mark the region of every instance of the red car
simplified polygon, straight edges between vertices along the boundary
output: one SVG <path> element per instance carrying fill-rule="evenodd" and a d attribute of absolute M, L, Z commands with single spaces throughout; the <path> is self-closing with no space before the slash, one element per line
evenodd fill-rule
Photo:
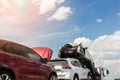
<path fill-rule="evenodd" d="M 0 80 L 57 80 L 57 76 L 55 70 L 51 67 L 46 64 L 44 63 L 46 63 L 46 59 L 42 58 L 35 52 L 30 48 L 27 47 L 20 44 L 4 40 L 0 40 Z"/>

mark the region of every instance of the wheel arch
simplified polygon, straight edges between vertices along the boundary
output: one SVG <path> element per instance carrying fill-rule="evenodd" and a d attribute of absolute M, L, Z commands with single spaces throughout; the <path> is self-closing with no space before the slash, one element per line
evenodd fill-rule
<path fill-rule="evenodd" d="M 56 72 L 51 72 L 49 76 L 52 75 L 52 74 L 57 76 Z"/>
<path fill-rule="evenodd" d="M 79 77 L 78 73 L 75 73 L 73 77 L 77 76 L 79 79 Z"/>
<path fill-rule="evenodd" d="M 57 79 L 57 75 L 56 72 L 51 72 L 49 75 L 49 80 L 50 80 L 51 75 L 55 75 Z"/>
<path fill-rule="evenodd" d="M 11 69 L 7 67 L 2 67 L 1 66 L 0 71 L 8 71 L 11 75 L 12 73 L 12 75 L 14 79 L 15 80 L 15 75 L 12 69 Z"/>

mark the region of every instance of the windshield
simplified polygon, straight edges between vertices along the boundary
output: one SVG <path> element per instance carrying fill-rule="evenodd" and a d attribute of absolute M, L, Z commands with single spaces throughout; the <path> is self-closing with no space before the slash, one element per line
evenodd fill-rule
<path fill-rule="evenodd" d="M 68 64 L 66 60 L 54 60 L 47 63 L 50 65 L 63 65 L 61 66 Z"/>
<path fill-rule="evenodd" d="M 28 54 L 29 58 L 35 61 L 40 62 L 42 61 L 42 59 L 37 53 L 32 50 L 29 50 Z"/>

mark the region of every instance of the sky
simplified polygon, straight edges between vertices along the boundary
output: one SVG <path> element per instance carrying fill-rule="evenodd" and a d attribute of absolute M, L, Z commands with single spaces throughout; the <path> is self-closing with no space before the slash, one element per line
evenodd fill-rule
<path fill-rule="evenodd" d="M 107 79 L 112 80 L 114 80 L 114 78 L 120 78 L 119 76 L 120 72 L 120 41 L 120 0 L 0 0 L 0 38 L 3 39 L 12 41 L 20 43 L 30 47 L 48 47 L 52 49 L 53 50 L 53 54 L 52 58 L 57 58 L 58 54 L 58 51 L 60 47 L 67 43 L 76 41 L 81 42 L 83 42 L 83 46 L 87 46 L 89 51 L 93 57 L 93 58 L 95 62 L 96 66 L 101 66 L 106 68 L 110 70 L 110 73 Z"/>

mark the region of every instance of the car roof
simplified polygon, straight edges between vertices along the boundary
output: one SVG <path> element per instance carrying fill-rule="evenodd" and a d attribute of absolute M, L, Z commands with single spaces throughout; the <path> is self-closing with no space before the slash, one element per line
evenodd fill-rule
<path fill-rule="evenodd" d="M 32 50 L 35 54 L 36 52 L 35 51 L 28 47 L 21 44 L 10 41 L 5 40 L 1 39 L 0 40 L 0 49 L 5 45 L 10 43 L 11 44 L 17 44 L 15 45 L 22 46 L 22 47 Z M 8 46 L 7 46 L 8 48 L 10 47 Z"/>
<path fill-rule="evenodd" d="M 53 61 L 63 61 L 61 60 L 65 61 L 64 60 L 70 61 L 75 60 L 79 61 L 77 59 L 73 58 L 57 58 L 50 60 Z"/>
<path fill-rule="evenodd" d="M 27 46 L 25 46 L 21 44 L 16 43 L 14 42 L 1 39 L 0 40 L 0 48 L 6 44 L 8 43 L 15 44 L 17 45 L 26 47 Z M 27 47 L 27 48 L 28 48 L 29 47 Z"/>

